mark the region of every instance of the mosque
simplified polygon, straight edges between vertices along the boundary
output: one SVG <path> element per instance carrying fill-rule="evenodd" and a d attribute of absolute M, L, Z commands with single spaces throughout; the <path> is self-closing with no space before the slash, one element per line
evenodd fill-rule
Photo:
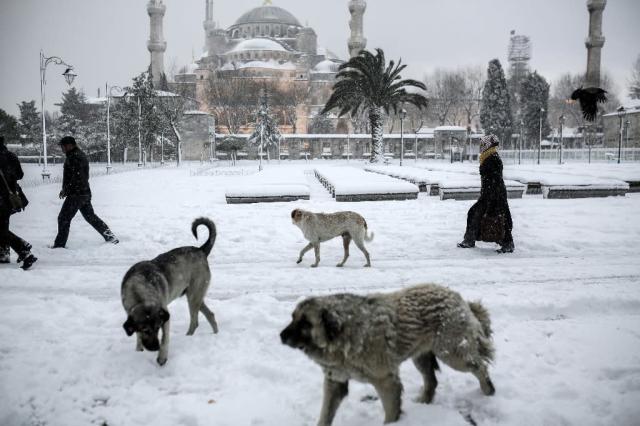
<path fill-rule="evenodd" d="M 265 0 L 263 4 L 242 14 L 233 24 L 225 29 L 219 26 L 214 19 L 214 0 L 205 0 L 205 19 L 203 23 L 205 44 L 204 53 L 193 63 L 182 68 L 170 83 L 196 100 L 201 111 L 211 111 L 207 97 L 207 89 L 212 78 L 246 79 L 256 81 L 269 80 L 281 87 L 297 87 L 304 94 L 298 102 L 294 122 L 287 122 L 284 118 L 280 124 L 282 133 L 307 133 L 310 119 L 318 113 L 330 95 L 338 68 L 344 61 L 337 55 L 318 45 L 317 34 L 313 28 L 301 24 L 300 20 L 288 11 L 273 4 L 271 0 Z M 147 45 L 151 55 L 151 68 L 154 81 L 158 83 L 164 74 L 164 53 L 167 44 L 163 37 L 162 23 L 166 8 L 161 0 L 150 0 L 147 7 L 151 22 L 150 38 Z M 367 6 L 365 0 L 349 0 L 348 5 L 351 16 L 350 26 L 351 34 L 347 46 L 352 57 L 366 47 L 366 40 L 363 36 L 363 16 Z M 220 121 L 216 126 L 217 132 L 228 133 L 229 129 Z M 247 122 L 241 132 L 249 132 L 251 124 Z"/>

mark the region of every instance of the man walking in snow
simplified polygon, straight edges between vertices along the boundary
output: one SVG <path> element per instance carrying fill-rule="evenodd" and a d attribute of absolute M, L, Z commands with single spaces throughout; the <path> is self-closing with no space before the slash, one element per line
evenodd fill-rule
<path fill-rule="evenodd" d="M 58 233 L 52 248 L 64 248 L 67 242 L 71 221 L 79 210 L 87 222 L 108 242 L 115 244 L 119 242 L 110 229 L 94 212 L 91 200 L 92 196 L 89 184 L 89 162 L 84 152 L 79 149 L 74 138 L 69 135 L 61 139 L 59 143 L 66 155 L 66 159 L 64 164 L 63 187 L 59 195 L 61 199 L 65 199 L 58 217 Z"/>
<path fill-rule="evenodd" d="M 8 150 L 4 142 L 4 137 L 0 135 L 0 249 L 2 252 L 0 255 L 0 263 L 10 263 L 9 254 L 9 246 L 18 254 L 18 263 L 23 263 L 21 268 L 25 270 L 29 269 L 38 260 L 30 251 L 32 246 L 9 230 L 10 220 L 11 215 L 23 209 L 26 204 L 26 198 L 21 198 L 22 208 L 16 208 L 12 202 L 11 197 L 21 193 L 20 192 L 17 181 L 23 178 L 24 174 L 17 156 Z"/>

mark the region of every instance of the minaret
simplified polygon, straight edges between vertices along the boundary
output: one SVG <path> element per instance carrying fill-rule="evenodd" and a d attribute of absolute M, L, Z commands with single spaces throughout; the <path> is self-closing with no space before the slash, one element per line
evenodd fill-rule
<path fill-rule="evenodd" d="M 588 51 L 587 65 L 587 69 L 585 81 L 585 86 L 590 87 L 600 87 L 600 81 L 601 50 L 605 42 L 605 38 L 602 34 L 602 17 L 607 1 L 605 0 L 587 0 L 587 7 L 590 15 L 589 30 L 589 34 L 585 42 L 586 47 Z"/>
<path fill-rule="evenodd" d="M 161 78 L 164 73 L 164 53 L 166 50 L 166 43 L 163 34 L 163 19 L 166 9 L 166 7 L 161 0 L 150 0 L 147 6 L 147 11 L 150 17 L 150 38 L 146 44 L 150 53 L 151 61 L 151 69 L 154 86 L 159 87 L 159 83 Z"/>
<path fill-rule="evenodd" d="M 363 18 L 366 8 L 366 0 L 350 0 L 349 5 L 349 10 L 351 15 L 351 19 L 349 24 L 351 29 L 351 36 L 348 42 L 348 46 L 350 57 L 354 57 L 358 55 L 361 50 L 365 49 L 367 40 L 363 37 Z"/>
<path fill-rule="evenodd" d="M 216 25 L 213 19 L 213 0 L 206 0 L 206 9 L 205 20 L 203 23 L 203 27 L 205 31 L 205 51 L 210 51 L 210 44 L 209 40 L 213 34 L 213 32 L 216 28 Z"/>

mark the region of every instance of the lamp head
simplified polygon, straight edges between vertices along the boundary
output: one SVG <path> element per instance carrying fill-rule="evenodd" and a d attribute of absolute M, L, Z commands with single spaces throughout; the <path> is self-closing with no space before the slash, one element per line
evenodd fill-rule
<path fill-rule="evenodd" d="M 72 67 L 68 67 L 62 75 L 63 75 L 68 85 L 71 85 L 76 77 L 78 77 L 77 76 L 76 72 L 75 74 Z"/>

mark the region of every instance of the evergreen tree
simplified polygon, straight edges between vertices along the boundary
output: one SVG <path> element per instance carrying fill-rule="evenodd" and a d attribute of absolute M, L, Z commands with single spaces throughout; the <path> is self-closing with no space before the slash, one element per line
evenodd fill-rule
<path fill-rule="evenodd" d="M 533 72 L 523 79 L 520 89 L 521 107 L 521 117 L 524 124 L 524 129 L 525 139 L 529 142 L 529 146 L 538 146 L 540 135 L 540 121 L 542 118 L 542 138 L 546 137 L 550 132 L 550 128 L 547 116 L 549 108 L 549 85 L 545 79 L 536 72 Z"/>
<path fill-rule="evenodd" d="M 26 143 L 37 144 L 42 141 L 42 132 L 41 117 L 35 106 L 35 100 L 33 100 L 28 102 L 24 101 L 19 104 L 18 105 L 20 113 L 19 124 L 18 128 L 21 135 L 24 136 Z"/>
<path fill-rule="evenodd" d="M 111 113 L 111 130 L 113 146 L 117 148 L 129 147 L 138 150 L 138 127 L 140 131 L 143 149 L 149 150 L 157 145 L 157 138 L 167 127 L 159 110 L 159 102 L 151 78 L 151 73 L 146 71 L 133 78 L 132 85 L 124 88 L 125 95 L 112 106 Z"/>
<path fill-rule="evenodd" d="M 278 128 L 276 120 L 271 115 L 269 105 L 269 95 L 266 89 L 263 89 L 259 101 L 259 108 L 256 117 L 256 123 L 254 133 L 249 137 L 249 142 L 258 145 L 261 149 L 262 152 L 272 146 L 277 146 L 278 142 L 281 138 L 281 134 Z"/>
<path fill-rule="evenodd" d="M 4 136 L 6 143 L 17 143 L 19 140 L 18 122 L 16 118 L 8 113 L 2 109 L 0 109 L 0 135 Z"/>
<path fill-rule="evenodd" d="M 503 145 L 509 143 L 511 138 L 511 130 L 513 122 L 511 107 L 511 100 L 503 70 L 498 58 L 489 62 L 487 77 L 482 94 L 482 103 L 480 111 L 480 118 L 482 126 L 486 134 L 494 134 L 499 137 Z"/>
<path fill-rule="evenodd" d="M 78 91 L 73 87 L 63 94 L 61 103 L 57 104 L 60 108 L 61 117 L 59 119 L 57 125 L 57 129 L 60 134 L 75 136 L 80 143 L 81 141 L 81 128 L 87 121 L 88 116 L 86 98 L 83 92 Z"/>
<path fill-rule="evenodd" d="M 319 114 L 314 116 L 309 126 L 309 133 L 316 134 L 329 134 L 334 133 L 335 127 L 332 121 L 327 114 Z"/>

